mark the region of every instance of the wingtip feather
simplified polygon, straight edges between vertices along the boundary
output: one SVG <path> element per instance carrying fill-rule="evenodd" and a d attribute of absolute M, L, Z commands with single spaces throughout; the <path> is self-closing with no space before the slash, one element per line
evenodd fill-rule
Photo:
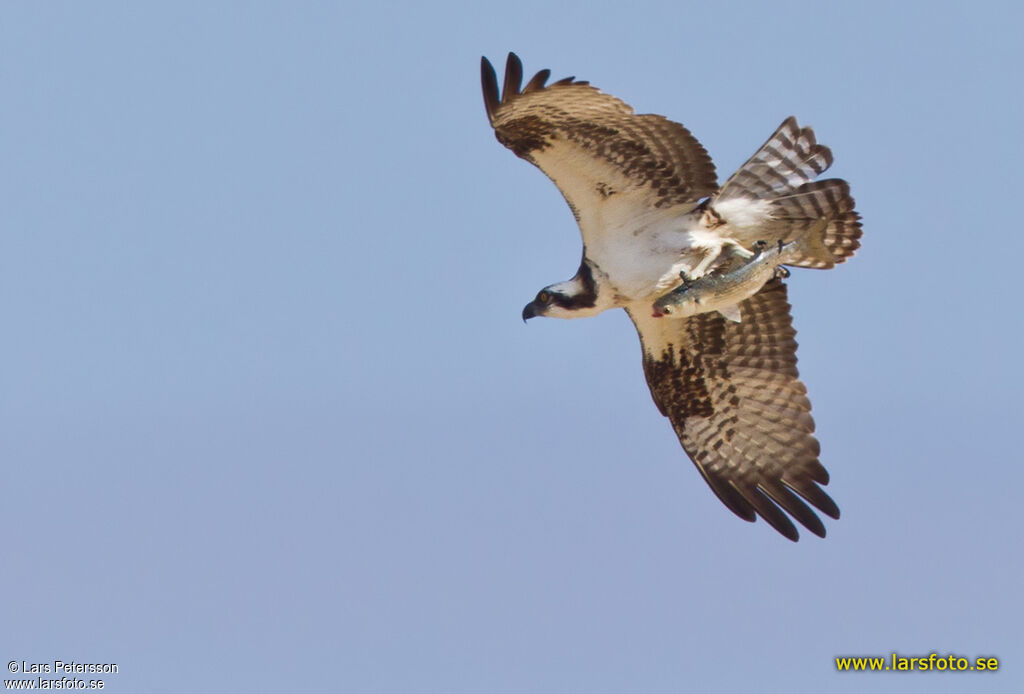
<path fill-rule="evenodd" d="M 779 481 L 778 483 L 761 486 L 761 488 L 778 506 L 791 515 L 816 536 L 824 538 L 826 533 L 825 526 L 819 517 L 792 491 Z"/>
<path fill-rule="evenodd" d="M 550 76 L 551 71 L 548 69 L 542 69 L 534 75 L 522 90 L 521 94 L 526 94 L 535 91 L 539 91 L 543 89 L 547 80 Z"/>
<path fill-rule="evenodd" d="M 494 67 L 486 57 L 481 56 L 481 80 L 483 96 L 486 110 L 489 120 L 493 121 L 495 112 L 500 102 L 496 73 Z"/>
<path fill-rule="evenodd" d="M 506 103 L 515 96 L 520 93 L 523 71 L 522 62 L 514 52 L 509 52 L 506 63 L 503 88 L 501 96 L 501 103 Z"/>
<path fill-rule="evenodd" d="M 796 527 L 784 511 L 777 506 L 769 497 L 759 490 L 753 490 L 747 497 L 755 508 L 760 516 L 782 535 L 793 542 L 797 542 L 799 538 L 799 533 Z"/>

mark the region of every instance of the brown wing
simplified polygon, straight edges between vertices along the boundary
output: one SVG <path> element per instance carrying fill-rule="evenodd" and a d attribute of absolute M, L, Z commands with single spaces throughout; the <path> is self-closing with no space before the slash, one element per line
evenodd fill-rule
<path fill-rule="evenodd" d="M 741 322 L 731 322 L 715 312 L 677 320 L 651 317 L 639 310 L 630 312 L 643 344 L 645 376 L 659 410 L 668 417 L 684 448 L 718 497 L 738 516 L 752 522 L 758 514 L 787 538 L 796 541 L 799 535 L 787 512 L 817 536 L 825 537 L 825 527 L 806 501 L 830 517 L 839 518 L 839 508 L 819 486 L 828 484 L 828 473 L 818 460 L 820 446 L 813 435 L 814 425 L 804 385 L 799 380 L 796 365 L 796 345 L 785 284 L 775 279 L 754 296 L 740 304 Z"/>
<path fill-rule="evenodd" d="M 544 86 L 551 71 L 540 71 L 521 89 L 522 65 L 517 55 L 509 53 L 503 87 L 500 94 L 496 74 L 487 58 L 480 59 L 485 108 L 498 140 L 521 157 L 538 166 L 557 184 L 578 219 L 586 242 L 588 235 L 625 222 L 653 208 L 691 207 L 717 189 L 715 169 L 706 151 L 685 127 L 658 115 L 636 115 L 628 104 L 572 77 Z"/>

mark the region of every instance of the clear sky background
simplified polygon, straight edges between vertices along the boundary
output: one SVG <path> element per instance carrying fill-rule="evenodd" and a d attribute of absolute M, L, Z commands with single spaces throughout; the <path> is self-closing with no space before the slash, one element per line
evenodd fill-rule
<path fill-rule="evenodd" d="M 1019 692 L 1024 682 L 1021 365 L 1024 358 L 1020 304 L 1023 16 L 1020 2 L 544 3 L 125 2 L 6 2 L 0 5 L 0 441 L 4 558 L 0 576 L 0 658 L 119 663 L 108 692 L 339 691 L 395 694 L 732 691 Z M 849 180 L 864 220 L 863 250 L 834 272 L 795 271 L 790 282 L 802 376 L 810 391 L 833 495 L 844 513 L 826 538 L 787 542 L 766 525 L 737 520 L 704 485 L 647 393 L 635 331 L 620 311 L 581 321 L 519 320 L 522 307 L 543 286 L 574 274 L 581 246 L 569 209 L 545 177 L 496 143 L 485 116 L 477 77 L 482 53 L 499 65 L 512 49 L 534 70 L 586 79 L 645 112 L 661 113 L 689 126 L 727 177 L 792 113 L 835 152 L 833 175 Z M 892 653 L 1001 657 L 998 674 L 838 674 L 834 656 Z"/>

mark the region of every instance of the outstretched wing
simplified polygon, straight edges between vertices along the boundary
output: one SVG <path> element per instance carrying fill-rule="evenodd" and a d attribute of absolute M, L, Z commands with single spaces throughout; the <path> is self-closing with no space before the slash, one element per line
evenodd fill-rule
<path fill-rule="evenodd" d="M 544 86 L 551 72 L 542 69 L 522 88 L 522 61 L 510 52 L 500 95 L 495 71 L 486 57 L 481 59 L 482 88 L 487 113 L 499 141 L 521 157 L 536 165 L 557 184 L 579 223 L 585 242 L 604 229 L 622 228 L 640 216 L 680 207 L 689 209 L 717 189 L 715 169 L 705 149 L 684 126 L 657 115 L 638 115 L 624 102 L 572 77 Z"/>
<path fill-rule="evenodd" d="M 787 513 L 816 535 L 825 537 L 825 527 L 806 501 L 833 519 L 839 517 L 839 508 L 819 486 L 828 484 L 828 473 L 818 460 L 820 447 L 815 437 L 810 403 L 796 369 L 796 345 L 785 284 L 773 279 L 759 293 L 739 304 L 742 322 L 730 322 L 717 313 L 705 313 L 679 320 L 654 318 L 639 309 L 629 312 L 640 335 L 644 357 L 644 371 L 654 399 L 661 412 L 668 417 L 683 446 L 717 496 L 737 515 L 750 522 L 758 515 L 794 542 L 800 537 Z"/>

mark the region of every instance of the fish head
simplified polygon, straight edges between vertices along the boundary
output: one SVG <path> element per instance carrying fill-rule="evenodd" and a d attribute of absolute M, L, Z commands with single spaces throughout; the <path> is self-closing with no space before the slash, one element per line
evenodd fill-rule
<path fill-rule="evenodd" d="M 699 298 L 695 292 L 688 291 L 688 287 L 683 286 L 661 297 L 654 302 L 652 316 L 657 317 L 669 316 L 674 317 L 684 317 L 694 315 L 700 311 L 700 303 Z"/>

